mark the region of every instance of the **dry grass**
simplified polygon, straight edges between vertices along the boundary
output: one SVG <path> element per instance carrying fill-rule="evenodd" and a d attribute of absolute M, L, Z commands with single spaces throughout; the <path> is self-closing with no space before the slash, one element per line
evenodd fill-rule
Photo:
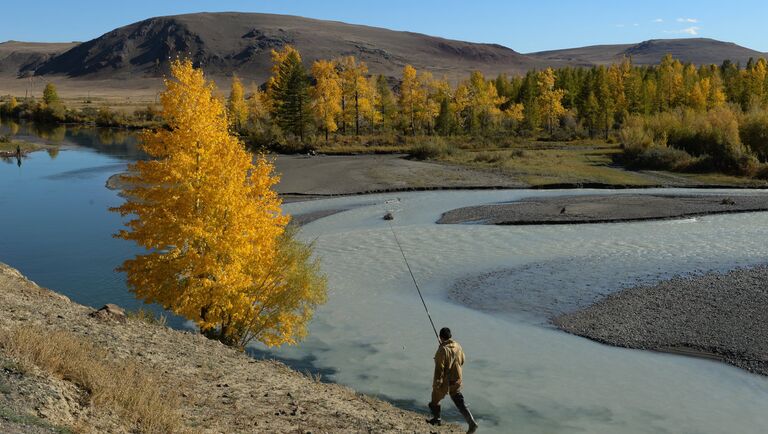
<path fill-rule="evenodd" d="M 135 319 L 146 323 L 152 325 L 157 325 L 162 327 L 166 326 L 167 322 L 167 316 L 161 313 L 157 315 L 153 312 L 147 309 L 139 308 L 138 310 L 126 312 L 127 317 Z"/>
<path fill-rule="evenodd" d="M 145 433 L 166 433 L 183 431 L 181 419 L 177 410 L 178 404 L 177 398 L 160 387 L 160 377 L 141 364 L 117 359 L 106 351 L 97 348 L 88 340 L 63 331 L 54 331 L 32 326 L 0 331 L 0 344 L 6 355 L 15 359 L 22 365 L 33 366 L 72 383 L 81 388 L 93 406 L 115 412 L 127 424 L 130 430 Z"/>
<path fill-rule="evenodd" d="M 613 165 L 612 156 L 621 151 L 619 146 L 598 142 L 522 142 L 511 148 L 501 148 L 477 150 L 467 150 L 444 157 L 444 161 L 480 168 L 492 168 L 513 176 L 532 186 L 554 184 L 599 183 L 621 185 L 646 185 L 650 183 L 647 177 Z"/>

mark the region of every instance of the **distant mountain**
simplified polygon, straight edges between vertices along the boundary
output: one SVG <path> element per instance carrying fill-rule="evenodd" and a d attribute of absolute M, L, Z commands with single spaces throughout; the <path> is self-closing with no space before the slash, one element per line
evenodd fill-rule
<path fill-rule="evenodd" d="M 246 79 L 262 81 L 267 78 L 271 65 L 270 50 L 290 44 L 298 49 L 307 65 L 317 59 L 329 59 L 347 55 L 354 55 L 366 62 L 371 73 L 398 77 L 405 64 L 432 71 L 436 76 L 463 77 L 473 70 L 480 70 L 487 74 L 518 73 L 549 64 L 520 54 L 511 49 L 499 45 L 462 42 L 415 33 L 290 16 L 252 13 L 200 13 L 194 14 L 153 18 L 122 27 L 79 45 L 39 66 L 35 72 L 40 75 L 59 74 L 72 77 L 119 78 L 158 76 L 167 71 L 168 60 L 180 55 L 189 56 L 197 63 L 203 65 L 207 73 L 216 76 L 227 76 L 235 72 Z"/>
<path fill-rule="evenodd" d="M 0 75 L 10 75 L 23 76 L 27 74 L 31 74 L 40 66 L 53 57 L 66 51 L 78 45 L 78 42 L 66 43 L 42 43 L 11 41 L 0 43 Z"/>
<path fill-rule="evenodd" d="M 159 78 L 168 72 L 169 59 L 188 55 L 210 75 L 228 84 L 228 77 L 235 73 L 247 81 L 261 83 L 267 79 L 271 66 L 270 51 L 290 44 L 299 49 L 307 66 L 315 60 L 354 55 L 368 64 L 370 73 L 399 78 L 403 66 L 408 64 L 454 80 L 466 77 L 471 71 L 478 70 L 491 77 L 500 73 L 515 74 L 549 66 L 557 67 L 569 65 L 589 66 L 614 62 L 630 56 L 636 65 L 656 64 L 667 52 L 681 60 L 698 64 L 718 64 L 727 59 L 744 64 L 750 57 L 759 57 L 765 54 L 734 44 L 704 38 L 652 40 L 636 44 L 604 45 L 522 54 L 501 45 L 464 42 L 409 32 L 291 16 L 251 13 L 198 13 L 185 15 L 152 18 L 119 28 L 87 42 L 52 44 L 8 41 L 0 44 L 0 77 L 5 79 L 34 74 L 62 82 L 63 77 L 83 79 L 68 82 L 83 86 L 99 81 L 126 89 L 153 89 L 160 84 Z"/>
<path fill-rule="evenodd" d="M 657 64 L 664 55 L 669 54 L 684 62 L 690 62 L 698 65 L 707 64 L 720 64 L 727 59 L 744 64 L 751 58 L 766 57 L 766 54 L 728 42 L 724 42 L 706 38 L 688 38 L 684 39 L 668 39 L 650 40 L 637 44 L 603 45 L 529 53 L 527 56 L 545 61 L 569 63 L 583 65 L 592 65 L 609 64 L 630 56 L 634 64 L 643 65 L 650 65 Z"/>

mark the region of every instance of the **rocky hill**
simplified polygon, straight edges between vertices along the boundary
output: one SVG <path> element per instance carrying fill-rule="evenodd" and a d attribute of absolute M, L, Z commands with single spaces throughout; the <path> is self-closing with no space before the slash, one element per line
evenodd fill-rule
<path fill-rule="evenodd" d="M 669 54 L 684 62 L 690 62 L 698 65 L 707 64 L 720 64 L 725 60 L 739 62 L 743 65 L 751 58 L 767 57 L 765 53 L 746 48 L 733 43 L 704 38 L 688 38 L 684 39 L 666 39 L 650 40 L 635 44 L 603 45 L 529 53 L 528 56 L 544 61 L 572 63 L 582 65 L 604 65 L 618 61 L 629 56 L 636 65 L 656 65 L 664 55 Z"/>
<path fill-rule="evenodd" d="M 42 43 L 10 41 L 0 43 L 0 75 L 4 75 L 25 76 L 34 73 L 35 70 L 51 58 L 68 50 L 80 44 L 76 42 L 68 43 Z"/>
<path fill-rule="evenodd" d="M 71 77 L 117 77 L 126 79 L 136 77 L 157 76 L 166 71 L 168 60 L 178 56 L 189 56 L 212 76 L 228 76 L 234 72 L 249 80 L 264 81 L 269 73 L 271 63 L 270 50 L 290 44 L 298 48 L 307 64 L 318 59 L 329 59 L 353 54 L 367 63 L 371 73 L 398 77 L 404 64 L 411 64 L 420 69 L 428 69 L 438 76 L 463 77 L 473 70 L 480 70 L 488 74 L 523 72 L 547 63 L 523 55 L 500 45 L 463 42 L 415 33 L 291 16 L 253 13 L 199 13 L 184 15 L 152 18 L 122 27 L 75 47 L 40 66 L 36 72 L 41 75 L 59 74 Z"/>
<path fill-rule="evenodd" d="M 345 387 L 323 382 L 292 370 L 279 362 L 257 360 L 195 333 L 173 330 L 145 319 L 125 317 L 117 307 L 94 314 L 94 309 L 73 303 L 64 296 L 39 287 L 8 266 L 0 264 L 0 375 L 0 433 L 54 433 L 71 432 L 94 433 L 176 432 L 205 433 L 378 433 L 393 432 L 426 433 L 437 431 L 425 423 L 423 415 L 398 409 L 383 401 L 359 394 Z M 456 424 L 440 427 L 438 433 L 462 432 Z"/>

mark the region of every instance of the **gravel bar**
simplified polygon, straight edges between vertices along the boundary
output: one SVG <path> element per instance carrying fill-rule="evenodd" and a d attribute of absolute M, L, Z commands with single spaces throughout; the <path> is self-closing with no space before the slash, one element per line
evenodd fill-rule
<path fill-rule="evenodd" d="M 585 309 L 555 317 L 551 322 L 566 332 L 615 346 L 674 353 L 716 359 L 761 375 L 768 375 L 768 264 L 753 268 L 738 269 L 725 274 L 712 273 L 694 277 L 679 277 L 651 286 L 641 286 L 614 293 Z"/>
<path fill-rule="evenodd" d="M 683 218 L 714 214 L 762 211 L 768 211 L 768 194 L 736 195 L 662 195 L 640 194 L 618 194 L 614 195 L 600 195 L 566 196 L 539 198 L 529 198 L 514 202 L 467 207 L 449 211 L 443 214 L 437 223 L 442 224 L 458 224 L 467 223 L 497 225 L 575 224 L 623 222 Z"/>

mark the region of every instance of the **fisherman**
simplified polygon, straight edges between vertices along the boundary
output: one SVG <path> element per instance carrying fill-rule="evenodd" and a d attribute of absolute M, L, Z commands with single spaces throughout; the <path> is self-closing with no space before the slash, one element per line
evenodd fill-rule
<path fill-rule="evenodd" d="M 439 332 L 440 344 L 434 357 L 435 367 L 431 402 L 428 404 L 433 417 L 426 421 L 433 425 L 441 425 L 441 410 L 440 402 L 448 393 L 457 408 L 468 424 L 468 434 L 473 433 L 477 430 L 478 426 L 467 406 L 461 392 L 462 382 L 462 368 L 464 361 L 464 353 L 459 343 L 452 339 L 451 329 L 444 327 Z"/>

